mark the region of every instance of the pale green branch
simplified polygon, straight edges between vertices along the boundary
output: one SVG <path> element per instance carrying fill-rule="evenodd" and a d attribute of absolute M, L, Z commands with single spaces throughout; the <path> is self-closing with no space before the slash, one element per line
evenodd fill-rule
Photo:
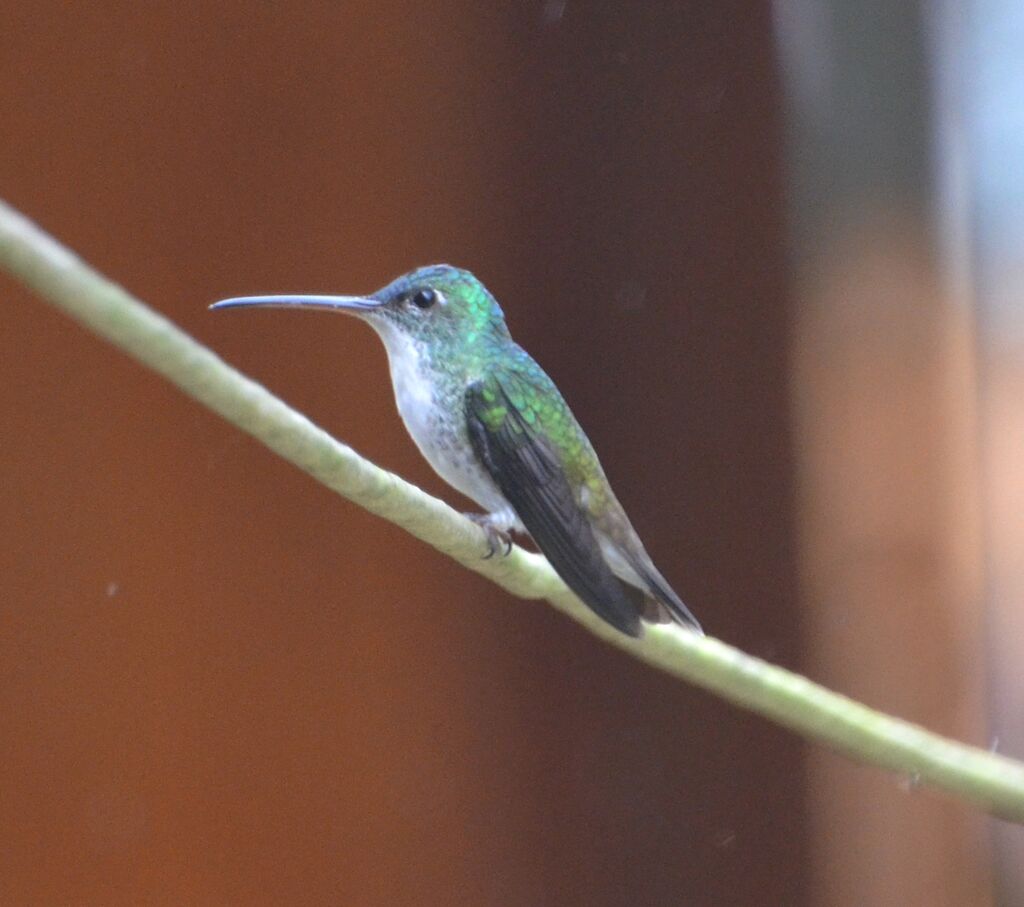
<path fill-rule="evenodd" d="M 332 489 L 370 511 L 389 520 L 519 597 L 547 600 L 606 641 L 671 674 L 694 683 L 863 762 L 876 764 L 920 783 L 944 789 L 1007 819 L 1024 823 L 1024 764 L 988 751 L 954 742 L 835 694 L 805 678 L 749 656 L 721 642 L 670 626 L 649 628 L 641 640 L 631 640 L 597 619 L 568 591 L 543 558 L 516 547 L 508 558 L 482 559 L 484 544 L 480 529 L 440 501 L 369 462 L 330 436 L 97 272 L 9 206 L 0 201 L 0 265 L 43 297 Z"/>

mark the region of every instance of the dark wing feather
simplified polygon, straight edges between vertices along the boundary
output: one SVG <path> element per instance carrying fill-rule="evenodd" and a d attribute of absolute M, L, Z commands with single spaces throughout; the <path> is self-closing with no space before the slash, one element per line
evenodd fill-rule
<path fill-rule="evenodd" d="M 496 377 L 471 384 L 466 393 L 466 411 L 469 437 L 475 452 L 540 549 L 566 584 L 598 615 L 621 631 L 631 636 L 640 635 L 639 608 L 606 563 L 591 525 L 577 503 L 568 479 L 550 448 L 526 422 Z"/>

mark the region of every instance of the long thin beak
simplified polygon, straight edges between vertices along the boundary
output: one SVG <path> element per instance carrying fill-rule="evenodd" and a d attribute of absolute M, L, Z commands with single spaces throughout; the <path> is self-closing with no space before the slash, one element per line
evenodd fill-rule
<path fill-rule="evenodd" d="M 383 303 L 375 299 L 367 297 L 320 295 L 270 295 L 266 296 L 237 297 L 221 300 L 209 306 L 210 311 L 230 308 L 258 306 L 297 309 L 328 309 L 359 312 L 380 307 Z"/>

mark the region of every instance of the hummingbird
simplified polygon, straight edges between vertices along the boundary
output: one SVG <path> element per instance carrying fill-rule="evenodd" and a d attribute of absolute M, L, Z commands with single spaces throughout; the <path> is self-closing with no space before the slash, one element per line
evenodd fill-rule
<path fill-rule="evenodd" d="M 509 554 L 512 532 L 528 533 L 566 585 L 601 618 L 628 636 L 640 637 L 644 623 L 674 622 L 701 633 L 699 623 L 656 568 L 611 488 L 593 447 L 552 380 L 510 334 L 500 305 L 479 279 L 466 270 L 443 264 L 417 268 L 369 295 L 274 295 L 228 298 L 210 306 L 216 310 L 254 306 L 335 311 L 358 316 L 374 329 L 385 345 L 398 411 L 409 433 L 426 460 L 445 481 L 484 509 L 484 514 L 466 514 L 485 530 L 489 558 L 501 547 Z"/>

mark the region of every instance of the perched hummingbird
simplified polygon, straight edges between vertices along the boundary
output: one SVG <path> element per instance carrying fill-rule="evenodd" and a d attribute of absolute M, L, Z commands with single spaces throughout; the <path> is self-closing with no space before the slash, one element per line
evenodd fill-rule
<path fill-rule="evenodd" d="M 358 315 L 375 329 L 385 344 L 399 413 L 421 453 L 444 480 L 484 508 L 484 515 L 469 515 L 487 531 L 489 558 L 501 544 L 511 550 L 510 531 L 528 532 L 563 581 L 600 617 L 629 636 L 640 636 L 643 621 L 676 622 L 701 632 L 698 622 L 654 566 L 610 486 L 592 446 L 551 379 L 511 337 L 497 301 L 473 274 L 449 265 L 436 265 L 416 269 L 368 296 L 279 295 L 230 298 L 214 304 L 211 309 L 259 306 L 332 310 Z"/>

